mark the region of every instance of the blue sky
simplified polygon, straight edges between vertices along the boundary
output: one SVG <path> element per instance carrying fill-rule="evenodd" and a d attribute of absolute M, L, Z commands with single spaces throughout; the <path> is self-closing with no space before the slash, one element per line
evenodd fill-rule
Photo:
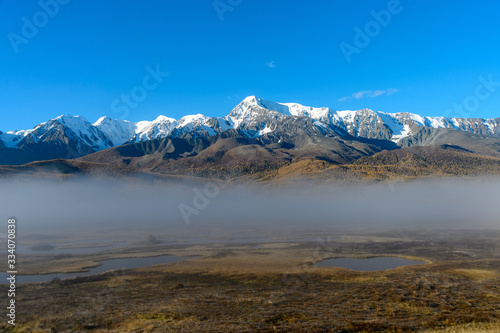
<path fill-rule="evenodd" d="M 326 106 L 338 110 L 368 108 L 379 111 L 418 113 L 427 116 L 464 116 L 488 118 L 500 117 L 500 29 L 497 24 L 500 2 L 484 0 L 477 4 L 470 2 L 402 1 L 318 1 L 209 0 L 205 1 L 175 0 L 116 1 L 78 0 L 0 0 L 0 130 L 26 129 L 61 114 L 82 115 L 93 122 L 103 115 L 135 121 L 155 119 L 160 114 L 175 118 L 188 114 L 202 113 L 211 116 L 224 116 L 246 96 L 253 95 L 279 102 L 295 102 L 312 106 Z M 162 73 L 156 81 L 149 73 L 156 70 Z M 132 93 L 135 97 L 127 103 L 121 98 Z"/>

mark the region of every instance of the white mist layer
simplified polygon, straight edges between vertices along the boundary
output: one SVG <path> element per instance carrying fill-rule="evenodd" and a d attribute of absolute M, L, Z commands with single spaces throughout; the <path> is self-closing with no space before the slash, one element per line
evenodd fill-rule
<path fill-rule="evenodd" d="M 220 186 L 216 196 L 213 185 L 210 197 L 200 201 L 199 194 L 204 192 L 204 184 L 190 185 L 155 184 L 146 182 L 133 182 L 119 183 L 86 180 L 54 181 L 0 181 L 1 219 L 6 222 L 9 217 L 15 217 L 18 221 L 18 233 L 48 232 L 52 230 L 77 230 L 81 231 L 116 230 L 121 232 L 150 228 L 163 232 L 175 229 L 192 230 L 223 227 L 229 234 L 233 229 L 236 237 L 241 227 L 285 232 L 290 228 L 304 230 L 328 230 L 335 227 L 404 228 L 500 228 L 500 211 L 497 206 L 500 193 L 500 179 L 452 180 L 435 180 L 390 184 L 386 183 L 355 185 L 301 183 L 271 188 L 259 186 Z M 186 206 L 191 213 L 186 221 Z"/>

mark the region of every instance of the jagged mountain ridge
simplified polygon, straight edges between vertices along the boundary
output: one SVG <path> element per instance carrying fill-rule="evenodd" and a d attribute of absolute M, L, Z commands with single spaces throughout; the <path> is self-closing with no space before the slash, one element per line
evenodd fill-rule
<path fill-rule="evenodd" d="M 136 143 L 168 137 L 180 137 L 186 134 L 196 137 L 207 138 L 225 133 L 235 137 L 256 138 L 265 136 L 277 141 L 299 135 L 316 135 L 329 137 L 389 140 L 401 146 L 410 146 L 424 144 L 427 138 L 423 136 L 421 129 L 427 127 L 436 129 L 447 128 L 477 134 L 500 137 L 500 118 L 491 119 L 469 118 L 425 117 L 408 113 L 391 113 L 377 112 L 367 109 L 352 111 L 337 111 L 327 108 L 315 108 L 293 103 L 278 103 L 251 96 L 237 105 L 227 116 L 216 118 L 199 114 L 186 116 L 178 120 L 161 116 L 152 121 L 133 122 L 103 117 L 92 124 L 82 116 L 60 116 L 38 125 L 33 129 L 0 133 L 0 148 L 3 156 L 8 156 L 7 161 L 0 159 L 0 164 L 18 164 L 41 159 L 54 158 L 74 158 L 127 143 Z"/>

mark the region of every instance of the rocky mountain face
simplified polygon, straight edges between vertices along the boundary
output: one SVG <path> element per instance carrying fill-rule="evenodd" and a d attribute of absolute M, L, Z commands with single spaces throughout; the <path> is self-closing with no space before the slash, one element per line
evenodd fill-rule
<path fill-rule="evenodd" d="M 274 144 L 286 144 L 296 146 L 292 142 L 306 138 L 322 142 L 319 146 L 326 147 L 331 143 L 333 152 L 337 144 L 357 141 L 356 145 L 370 145 L 364 151 L 368 154 L 382 149 L 402 147 L 429 145 L 443 128 L 491 137 L 500 137 L 500 118 L 490 119 L 467 118 L 425 117 L 416 114 L 376 112 L 368 109 L 352 111 L 337 111 L 327 108 L 315 108 L 292 103 L 278 103 L 251 96 L 237 105 L 227 116 L 218 118 L 201 115 L 191 115 L 176 119 L 160 116 L 152 121 L 133 122 L 103 117 L 92 124 L 82 116 L 60 116 L 38 125 L 34 129 L 17 131 L 0 132 L 0 164 L 22 164 L 33 161 L 58 158 L 69 159 L 83 156 L 125 144 L 144 143 L 152 140 L 173 139 L 197 139 L 203 142 L 211 142 L 226 138 L 239 138 L 263 142 L 267 145 Z M 310 145 L 308 149 L 314 149 L 315 145 Z"/>

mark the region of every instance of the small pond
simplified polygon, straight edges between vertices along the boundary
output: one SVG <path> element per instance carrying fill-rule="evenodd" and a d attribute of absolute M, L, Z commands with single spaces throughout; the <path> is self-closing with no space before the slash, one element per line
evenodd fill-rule
<path fill-rule="evenodd" d="M 56 278 L 63 279 L 78 276 L 84 276 L 96 274 L 118 269 L 125 269 L 145 267 L 161 264 L 179 262 L 192 258 L 173 256 L 165 255 L 163 256 L 141 258 L 128 258 L 112 259 L 100 261 L 101 265 L 93 268 L 86 272 L 72 273 L 67 274 L 61 273 L 34 275 L 16 275 L 16 283 L 46 282 Z M 0 272 L 0 284 L 7 284 L 7 278 L 11 275 L 4 272 Z"/>
<path fill-rule="evenodd" d="M 341 267 L 351 269 L 357 271 L 375 271 L 393 269 L 403 266 L 412 265 L 419 265 L 426 264 L 426 262 L 396 257 L 375 257 L 371 258 L 338 258 L 326 259 L 316 263 L 315 267 Z"/>

